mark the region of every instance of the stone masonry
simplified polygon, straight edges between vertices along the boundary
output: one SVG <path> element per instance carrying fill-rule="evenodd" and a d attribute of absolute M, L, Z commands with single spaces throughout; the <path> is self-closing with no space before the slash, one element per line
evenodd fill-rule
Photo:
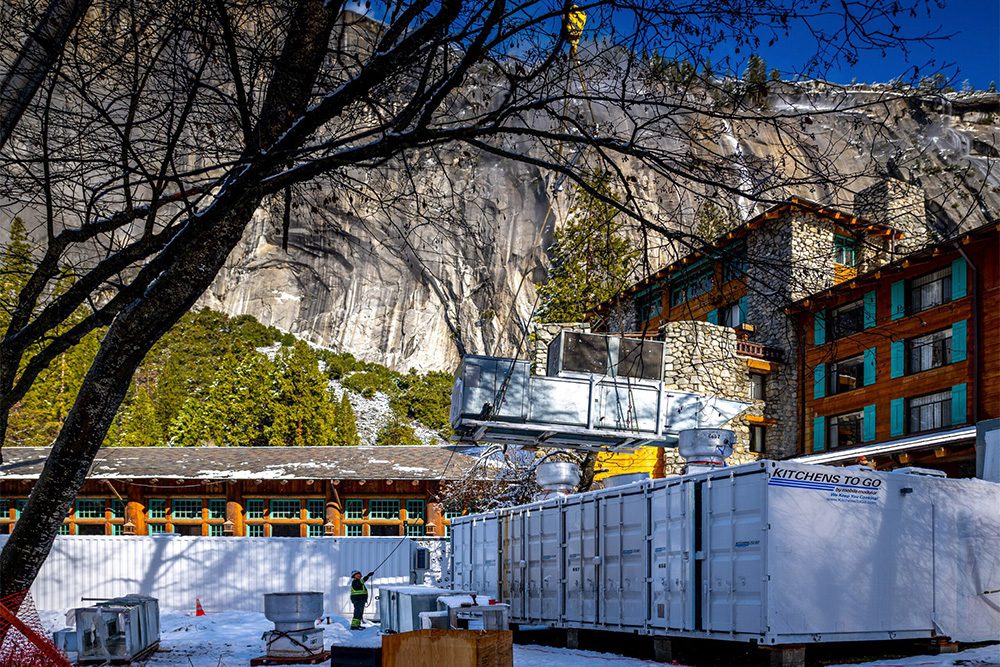
<path fill-rule="evenodd" d="M 919 187 L 897 179 L 887 178 L 857 193 L 854 199 L 855 214 L 870 221 L 884 225 L 903 233 L 903 239 L 896 242 L 893 254 L 897 256 L 917 251 L 935 241 L 931 228 L 927 221 L 927 212 L 924 191 Z"/>

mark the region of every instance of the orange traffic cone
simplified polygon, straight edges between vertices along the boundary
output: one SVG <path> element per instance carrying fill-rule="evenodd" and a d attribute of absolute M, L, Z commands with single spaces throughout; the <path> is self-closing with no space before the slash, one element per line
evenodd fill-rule
<path fill-rule="evenodd" d="M 196 610 L 195 615 L 198 617 L 205 616 L 205 612 L 202 606 L 199 598 L 196 598 Z"/>

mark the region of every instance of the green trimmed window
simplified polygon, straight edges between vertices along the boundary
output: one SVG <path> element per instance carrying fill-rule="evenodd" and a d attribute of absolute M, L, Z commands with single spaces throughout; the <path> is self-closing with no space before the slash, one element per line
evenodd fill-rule
<path fill-rule="evenodd" d="M 151 523 L 147 524 L 148 534 L 152 535 L 166 532 L 166 524 L 161 524 Z"/>
<path fill-rule="evenodd" d="M 222 498 L 212 498 L 207 500 L 208 510 L 208 519 L 225 520 L 227 503 L 226 499 Z"/>
<path fill-rule="evenodd" d="M 9 518 L 11 504 L 8 499 L 0 499 L 0 519 L 5 519 Z"/>
<path fill-rule="evenodd" d="M 458 518 L 464 515 L 461 510 L 445 510 L 443 514 L 445 521 L 445 536 L 450 538 L 451 532 L 450 520 Z"/>
<path fill-rule="evenodd" d="M 712 290 L 714 283 L 713 269 L 709 268 L 703 269 L 692 275 L 681 279 L 675 283 L 671 290 L 671 305 L 676 306 Z"/>
<path fill-rule="evenodd" d="M 59 527 L 58 535 L 71 535 L 71 528 L 70 524 L 64 523 Z"/>
<path fill-rule="evenodd" d="M 110 501 L 111 517 L 117 519 L 125 519 L 125 509 L 127 500 L 120 500 L 116 498 Z"/>
<path fill-rule="evenodd" d="M 362 499 L 346 499 L 344 506 L 344 518 L 351 520 L 360 520 L 364 518 L 364 505 Z"/>
<path fill-rule="evenodd" d="M 297 499 L 272 499 L 270 502 L 270 519 L 300 519 L 301 501 Z"/>
<path fill-rule="evenodd" d="M 265 504 L 263 499 L 257 498 L 252 499 L 247 499 L 245 502 L 245 514 L 247 519 L 263 519 L 265 511 Z"/>
<path fill-rule="evenodd" d="M 317 524 L 311 524 L 307 526 L 307 537 L 323 537 L 325 533 L 324 532 L 324 526 Z"/>
<path fill-rule="evenodd" d="M 110 534 L 114 536 L 119 536 L 124 534 L 123 528 L 123 524 L 111 524 L 111 530 Z"/>
<path fill-rule="evenodd" d="M 840 235 L 834 235 L 834 255 L 835 263 L 846 266 L 853 267 L 857 266 L 857 257 L 858 241 L 852 238 Z"/>
<path fill-rule="evenodd" d="M 260 524 L 248 524 L 246 527 L 246 537 L 264 537 L 264 525 Z"/>
<path fill-rule="evenodd" d="M 643 323 L 661 315 L 662 311 L 662 287 L 659 285 L 655 285 L 638 293 L 634 299 L 636 314 L 638 322 Z"/>
<path fill-rule="evenodd" d="M 406 501 L 407 518 L 410 520 L 425 520 L 425 501 L 418 499 L 411 499 Z"/>
<path fill-rule="evenodd" d="M 344 526 L 344 535 L 348 537 L 361 537 L 363 534 L 363 526 L 359 525 L 353 525 L 349 524 Z"/>
<path fill-rule="evenodd" d="M 326 504 L 324 499 L 309 499 L 306 501 L 307 519 L 321 520 L 325 519 L 325 510 Z"/>
<path fill-rule="evenodd" d="M 398 519 L 400 508 L 400 501 L 397 499 L 373 499 L 369 501 L 369 519 L 380 519 L 385 520 Z"/>
<path fill-rule="evenodd" d="M 192 520 L 200 520 L 202 516 L 203 501 L 199 498 L 174 498 L 171 503 L 171 515 L 173 519 Z"/>
<path fill-rule="evenodd" d="M 422 524 L 407 524 L 405 527 L 405 536 L 414 537 L 422 537 L 426 535 L 425 526 Z"/>
<path fill-rule="evenodd" d="M 726 250 L 726 257 L 723 262 L 722 280 L 725 282 L 739 278 L 745 275 L 747 268 L 747 257 L 745 244 L 741 244 L 732 250 Z"/>
<path fill-rule="evenodd" d="M 149 499 L 147 502 L 147 515 L 149 519 L 166 519 L 166 500 L 158 498 L 156 499 Z"/>
<path fill-rule="evenodd" d="M 222 537 L 225 535 L 224 530 L 224 524 L 209 524 L 208 529 L 208 535 L 212 537 Z"/>
<path fill-rule="evenodd" d="M 76 501 L 76 518 L 81 519 L 105 519 L 105 499 L 80 499 Z"/>

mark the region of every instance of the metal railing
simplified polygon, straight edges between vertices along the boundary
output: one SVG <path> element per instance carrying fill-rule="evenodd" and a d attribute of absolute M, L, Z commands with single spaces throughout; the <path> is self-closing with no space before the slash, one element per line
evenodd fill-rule
<path fill-rule="evenodd" d="M 781 362 L 785 359 L 783 350 L 765 345 L 761 343 L 744 340 L 736 340 L 736 354 L 739 356 L 750 357 L 767 361 L 776 362 Z"/>

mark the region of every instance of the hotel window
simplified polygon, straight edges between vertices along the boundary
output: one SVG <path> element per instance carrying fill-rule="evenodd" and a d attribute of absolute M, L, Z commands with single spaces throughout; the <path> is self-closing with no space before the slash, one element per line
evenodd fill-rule
<path fill-rule="evenodd" d="M 407 522 L 404 531 L 404 535 L 415 537 L 427 535 L 425 525 L 426 520 L 425 513 L 425 502 L 421 499 L 411 499 L 406 501 Z"/>
<path fill-rule="evenodd" d="M 170 514 L 172 520 L 196 521 L 200 521 L 202 517 L 203 500 L 200 498 L 172 498 Z"/>
<path fill-rule="evenodd" d="M 907 349 L 908 373 L 917 373 L 922 371 L 940 367 L 952 363 L 952 328 L 944 330 L 911 339 L 906 342 Z"/>
<path fill-rule="evenodd" d="M 863 411 L 858 411 L 831 417 L 828 422 L 828 441 L 830 449 L 854 447 L 862 444 L 864 415 Z"/>
<path fill-rule="evenodd" d="M 636 310 L 637 322 L 644 323 L 662 314 L 662 286 L 656 285 L 636 294 L 634 301 Z"/>
<path fill-rule="evenodd" d="M 864 359 L 863 355 L 834 362 L 829 365 L 828 378 L 828 391 L 831 395 L 845 392 L 865 386 Z"/>
<path fill-rule="evenodd" d="M 363 534 L 363 525 L 349 524 L 344 526 L 344 536 L 351 537 L 361 537 Z"/>
<path fill-rule="evenodd" d="M 740 278 L 745 275 L 747 267 L 747 258 L 745 245 L 741 244 L 731 251 L 727 251 L 727 255 L 723 261 L 722 277 L 723 283 Z"/>
<path fill-rule="evenodd" d="M 671 289 L 671 305 L 675 306 L 701 295 L 707 293 L 713 289 L 713 272 L 711 268 L 706 268 L 691 276 L 682 279 Z"/>
<path fill-rule="evenodd" d="M 215 537 L 224 537 L 224 524 L 209 524 L 208 529 L 208 536 Z"/>
<path fill-rule="evenodd" d="M 734 328 L 744 323 L 744 310 L 741 306 L 740 301 L 719 308 L 719 323 L 720 325 Z"/>
<path fill-rule="evenodd" d="M 834 259 L 835 263 L 846 266 L 853 267 L 857 266 L 857 256 L 858 242 L 854 239 L 849 237 L 838 235 L 834 235 Z"/>
<path fill-rule="evenodd" d="M 264 519 L 265 507 L 265 503 L 263 499 L 257 498 L 252 499 L 247 499 L 245 502 L 245 511 L 246 519 L 251 520 L 260 520 Z"/>
<path fill-rule="evenodd" d="M 306 504 L 307 518 L 310 519 L 325 520 L 326 512 L 326 504 L 325 499 L 307 499 Z"/>
<path fill-rule="evenodd" d="M 346 499 L 344 507 L 344 518 L 351 520 L 364 520 L 363 500 L 359 499 Z"/>
<path fill-rule="evenodd" d="M 296 499 L 272 499 L 270 502 L 270 519 L 299 519 L 301 511 L 301 501 Z"/>
<path fill-rule="evenodd" d="M 369 501 L 369 508 L 368 515 L 370 520 L 391 520 L 399 518 L 400 502 L 398 499 L 373 499 Z"/>
<path fill-rule="evenodd" d="M 831 316 L 831 331 L 833 339 L 845 337 L 860 331 L 864 328 L 864 300 L 859 300 L 839 307 L 832 311 Z"/>
<path fill-rule="evenodd" d="M 912 280 L 909 285 L 909 313 L 916 313 L 942 304 L 951 300 L 952 292 L 952 271 L 949 267 Z"/>
<path fill-rule="evenodd" d="M 76 501 L 76 519 L 105 519 L 105 501 L 102 499 L 81 499 Z"/>
<path fill-rule="evenodd" d="M 909 399 L 907 403 L 907 414 L 908 432 L 915 433 L 934 430 L 950 426 L 952 414 L 952 394 L 949 390 Z"/>
<path fill-rule="evenodd" d="M 248 524 L 246 527 L 246 537 L 264 537 L 264 524 Z"/>
<path fill-rule="evenodd" d="M 750 394 L 749 398 L 753 400 L 766 400 L 766 376 L 764 375 L 751 373 L 750 376 Z"/>
<path fill-rule="evenodd" d="M 150 523 L 152 524 L 147 524 L 147 528 L 150 535 L 162 533 L 166 532 L 166 524 L 160 524 Z"/>
<path fill-rule="evenodd" d="M 450 538 L 451 532 L 451 520 L 463 516 L 463 511 L 454 509 L 445 509 L 443 515 L 445 526 L 445 536 Z"/>
<path fill-rule="evenodd" d="M 211 520 L 226 520 L 226 513 L 227 501 L 223 498 L 211 498 L 207 500 L 208 510 L 208 518 Z"/>
<path fill-rule="evenodd" d="M 149 499 L 147 502 L 147 515 L 148 519 L 153 519 L 166 520 L 166 499 Z"/>
<path fill-rule="evenodd" d="M 749 451 L 756 453 L 764 453 L 766 446 L 766 428 L 762 425 L 754 424 L 750 426 L 750 434 Z"/>
<path fill-rule="evenodd" d="M 308 524 L 307 527 L 307 537 L 322 537 L 325 535 L 324 526 L 321 524 Z"/>

